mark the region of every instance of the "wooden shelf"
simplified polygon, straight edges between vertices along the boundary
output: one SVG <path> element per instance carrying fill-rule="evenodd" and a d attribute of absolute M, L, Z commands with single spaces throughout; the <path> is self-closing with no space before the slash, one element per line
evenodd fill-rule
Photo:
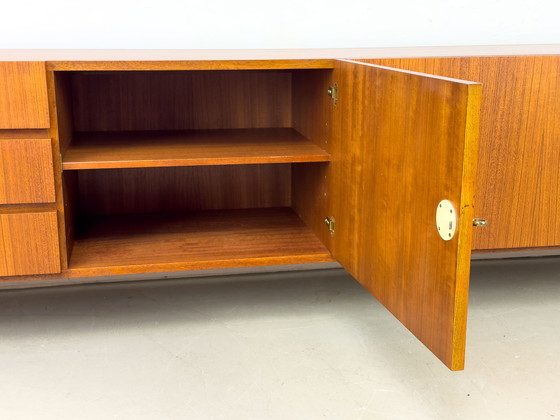
<path fill-rule="evenodd" d="M 72 276 L 104 275 L 242 267 L 272 265 L 329 262 L 334 261 L 330 253 L 298 216 L 289 208 L 270 208 L 264 209 L 225 210 L 187 213 L 168 213 L 98 216 L 80 222 L 69 265 Z"/>
<path fill-rule="evenodd" d="M 73 141 L 63 157 L 63 170 L 118 168 L 218 165 L 309 162 L 324 162 L 330 160 L 330 155 L 322 149 L 291 128 L 267 128 L 263 129 L 198 130 L 183 131 L 89 132 L 76 133 Z"/>

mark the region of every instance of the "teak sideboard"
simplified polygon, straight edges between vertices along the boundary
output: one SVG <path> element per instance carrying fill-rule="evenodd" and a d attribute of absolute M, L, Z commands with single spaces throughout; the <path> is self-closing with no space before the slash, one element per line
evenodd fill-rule
<path fill-rule="evenodd" d="M 0 281 L 7 282 L 81 278 L 243 267 L 338 262 L 452 370 L 464 368 L 467 302 L 471 252 L 560 247 L 559 173 L 560 51 L 557 45 L 391 49 L 258 51 L 62 51 L 0 50 Z M 472 246 L 473 218 L 488 218 L 488 228 L 477 230 Z"/>

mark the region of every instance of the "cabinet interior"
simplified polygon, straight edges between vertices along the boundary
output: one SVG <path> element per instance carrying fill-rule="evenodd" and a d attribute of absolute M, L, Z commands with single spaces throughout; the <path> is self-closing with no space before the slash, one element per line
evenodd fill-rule
<path fill-rule="evenodd" d="M 103 267 L 129 267 L 150 265 L 151 271 L 333 261 L 315 222 L 309 223 L 311 217 L 323 220 L 326 215 L 317 203 L 310 209 L 310 196 L 323 193 L 329 160 L 329 116 L 324 105 L 331 69 L 307 69 L 303 70 L 108 71 L 55 71 L 55 88 L 59 141 L 61 146 L 69 270 L 86 270 Z"/>

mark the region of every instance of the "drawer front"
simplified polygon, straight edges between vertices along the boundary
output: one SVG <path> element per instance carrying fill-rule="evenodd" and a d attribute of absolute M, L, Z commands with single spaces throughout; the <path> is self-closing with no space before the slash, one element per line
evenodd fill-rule
<path fill-rule="evenodd" d="M 41 129 L 50 127 L 47 90 L 45 62 L 0 62 L 0 129 Z"/>
<path fill-rule="evenodd" d="M 39 139 L 27 140 L 23 139 L 11 140 L 0 140 L 0 204 L 52 203 L 56 202 L 51 139 Z"/>
<path fill-rule="evenodd" d="M 0 276 L 7 276 L 57 273 L 61 272 L 59 248 L 57 214 L 55 210 L 51 212 L 0 214 Z"/>

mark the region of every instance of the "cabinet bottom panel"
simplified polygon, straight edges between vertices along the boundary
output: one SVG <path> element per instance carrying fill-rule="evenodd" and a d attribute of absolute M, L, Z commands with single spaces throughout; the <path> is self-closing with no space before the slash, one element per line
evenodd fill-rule
<path fill-rule="evenodd" d="M 79 277 L 171 271 L 243 267 L 271 265 L 331 262 L 333 258 L 325 247 L 291 208 L 267 208 L 262 209 L 227 210 L 179 213 L 160 213 L 100 216 L 79 219 L 67 277 Z"/>

